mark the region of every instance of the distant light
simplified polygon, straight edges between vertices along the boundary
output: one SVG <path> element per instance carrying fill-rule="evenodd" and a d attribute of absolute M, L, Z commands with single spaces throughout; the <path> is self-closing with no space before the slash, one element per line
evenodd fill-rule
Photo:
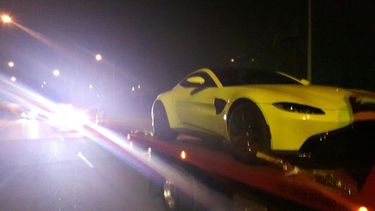
<path fill-rule="evenodd" d="M 43 81 L 43 84 L 46 85 L 46 81 Z"/>
<path fill-rule="evenodd" d="M 129 135 L 128 133 L 127 138 L 129 141 L 131 137 L 130 138 L 130 134 Z"/>
<path fill-rule="evenodd" d="M 93 88 L 92 84 L 90 84 L 89 87 L 91 90 Z"/>
<path fill-rule="evenodd" d="M 95 57 L 95 58 L 97 61 L 101 61 L 102 59 L 102 58 L 101 54 L 97 54 Z"/>
<path fill-rule="evenodd" d="M 138 89 L 142 88 L 141 87 L 141 85 L 138 85 Z"/>
<path fill-rule="evenodd" d="M 9 15 L 3 15 L 2 18 L 2 20 L 4 23 L 8 23 L 12 21 L 12 20 Z"/>
<path fill-rule="evenodd" d="M 8 64 L 9 67 L 14 67 L 15 63 L 14 65 L 14 62 L 10 61 Z"/>
<path fill-rule="evenodd" d="M 14 82 L 16 81 L 16 77 L 12 76 L 14 77 L 11 77 L 11 81 Z"/>
<path fill-rule="evenodd" d="M 232 64 L 235 60 L 233 59 L 231 59 Z"/>
<path fill-rule="evenodd" d="M 252 58 L 251 61 L 254 62 L 255 60 L 256 59 Z"/>
<path fill-rule="evenodd" d="M 182 159 L 186 159 L 186 155 L 185 151 L 182 151 L 180 155 Z"/>
<path fill-rule="evenodd" d="M 129 148 L 133 148 L 133 142 L 130 142 L 129 146 L 131 147 Z"/>
<path fill-rule="evenodd" d="M 360 211 L 368 211 L 368 209 L 366 207 L 362 206 L 357 210 Z"/>
<path fill-rule="evenodd" d="M 42 84 L 41 87 L 42 88 L 45 86 Z"/>
<path fill-rule="evenodd" d="M 60 71 L 56 69 L 53 71 L 53 75 L 55 76 L 59 76 L 60 75 Z"/>
<path fill-rule="evenodd" d="M 136 88 L 132 87 L 132 91 L 136 90 L 134 89 Z"/>
<path fill-rule="evenodd" d="M 148 154 L 152 154 L 150 153 L 152 152 L 150 146 L 148 149 Z"/>

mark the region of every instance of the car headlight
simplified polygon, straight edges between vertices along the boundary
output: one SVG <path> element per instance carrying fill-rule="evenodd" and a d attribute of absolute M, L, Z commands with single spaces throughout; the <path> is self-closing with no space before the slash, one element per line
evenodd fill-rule
<path fill-rule="evenodd" d="M 295 103 L 279 102 L 281 103 L 274 103 L 273 105 L 279 109 L 291 112 L 295 112 L 305 114 L 325 114 L 325 112 L 318 108 L 313 107 L 311 106 L 303 105 Z"/>

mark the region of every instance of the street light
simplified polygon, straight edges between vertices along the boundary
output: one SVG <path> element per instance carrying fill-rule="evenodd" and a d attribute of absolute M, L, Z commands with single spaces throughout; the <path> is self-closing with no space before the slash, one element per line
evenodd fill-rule
<path fill-rule="evenodd" d="M 8 66 L 12 68 L 12 66 L 13 68 L 15 64 L 14 63 L 14 62 L 10 61 L 8 64 Z"/>
<path fill-rule="evenodd" d="M 56 69 L 53 71 L 53 75 L 55 76 L 59 76 L 60 75 L 60 71 Z"/>
<path fill-rule="evenodd" d="M 114 62 L 111 62 L 112 68 L 112 86 L 114 90 L 115 87 L 114 83 L 115 79 L 115 69 Z M 95 58 L 97 62 L 98 61 L 101 61 L 102 59 L 102 55 L 100 54 L 96 54 Z"/>
<path fill-rule="evenodd" d="M 3 15 L 2 17 L 2 21 L 5 23 L 10 23 L 12 20 L 10 16 L 8 15 Z"/>
<path fill-rule="evenodd" d="M 16 82 L 16 77 L 12 76 L 11 79 L 12 82 Z"/>

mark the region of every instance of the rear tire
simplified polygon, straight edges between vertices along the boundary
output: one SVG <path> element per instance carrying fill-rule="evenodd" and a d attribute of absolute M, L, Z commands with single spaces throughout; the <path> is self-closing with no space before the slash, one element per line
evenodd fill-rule
<path fill-rule="evenodd" d="M 163 186 L 163 204 L 167 211 L 191 211 L 193 210 L 194 202 L 193 194 L 192 190 L 187 190 L 190 192 L 186 193 L 185 193 L 178 188 L 173 182 L 169 180 L 165 180 Z M 191 183 L 190 179 L 188 182 Z"/>
<path fill-rule="evenodd" d="M 229 115 L 228 127 L 229 143 L 233 146 L 234 150 L 233 156 L 237 159 L 244 161 L 248 161 L 253 162 L 257 160 L 256 155 L 257 152 L 260 151 L 266 152 L 270 151 L 270 135 L 268 127 L 263 116 L 261 112 L 255 103 L 248 101 L 234 106 Z"/>
<path fill-rule="evenodd" d="M 162 103 L 161 102 L 157 102 L 154 106 L 153 111 L 153 127 L 154 137 L 158 139 L 165 140 L 174 140 L 178 137 L 178 133 L 172 130 L 171 130 L 166 111 Z"/>

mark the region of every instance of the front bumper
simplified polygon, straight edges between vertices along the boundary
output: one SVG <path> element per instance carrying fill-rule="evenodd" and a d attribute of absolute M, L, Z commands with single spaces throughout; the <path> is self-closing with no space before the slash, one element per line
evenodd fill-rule
<path fill-rule="evenodd" d="M 351 111 L 347 109 L 335 110 L 325 110 L 326 114 L 322 115 L 307 114 L 295 113 L 281 110 L 270 104 L 257 104 L 263 114 L 270 129 L 271 137 L 271 149 L 278 151 L 298 151 L 308 138 L 321 133 L 334 130 L 348 126 L 351 122 Z"/>
<path fill-rule="evenodd" d="M 374 164 L 375 158 L 375 121 L 362 121 L 360 122 L 356 122 L 346 127 L 312 136 L 304 143 L 300 150 L 301 153 L 308 154 L 312 157 L 326 163 L 332 163 L 336 165 L 338 163 L 349 163 Z"/>

